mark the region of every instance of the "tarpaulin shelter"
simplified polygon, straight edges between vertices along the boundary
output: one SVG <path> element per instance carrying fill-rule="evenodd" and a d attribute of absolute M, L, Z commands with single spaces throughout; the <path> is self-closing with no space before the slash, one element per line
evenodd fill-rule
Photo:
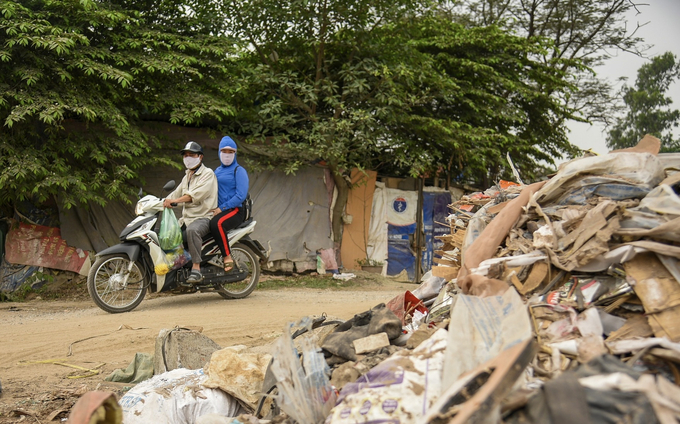
<path fill-rule="evenodd" d="M 424 187 L 422 208 L 418 210 L 418 191 L 387 187 L 385 182 L 376 181 L 373 187 L 367 187 L 367 181 L 363 181 L 352 190 L 346 212 L 352 218 L 347 220 L 344 226 L 342 255 L 344 268 L 359 269 L 355 259 L 370 259 L 384 264 L 383 275 L 395 276 L 405 272 L 409 280 L 414 280 L 416 273 L 417 253 L 415 249 L 418 217 L 419 212 L 423 220 L 423 239 L 420 245 L 423 250 L 421 260 L 421 269 L 426 272 L 432 267 L 434 253 L 443 243 L 434 237 L 448 232 L 448 226 L 439 224 L 445 223 L 448 215 L 448 207 L 453 196 L 451 190 L 435 187 Z M 360 171 L 354 171 L 352 175 L 352 181 L 359 180 Z M 394 186 L 396 178 L 382 178 Z M 370 218 L 365 216 L 370 204 Z"/>

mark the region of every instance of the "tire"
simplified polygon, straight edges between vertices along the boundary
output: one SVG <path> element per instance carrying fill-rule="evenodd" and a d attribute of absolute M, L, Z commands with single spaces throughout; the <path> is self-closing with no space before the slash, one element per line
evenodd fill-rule
<path fill-rule="evenodd" d="M 87 284 L 89 294 L 97 306 L 109 313 L 119 313 L 131 311 L 137 307 L 144 298 L 148 285 L 148 276 L 144 273 L 140 263 L 135 261 L 125 286 L 122 286 L 125 274 L 130 265 L 130 260 L 126 254 L 116 254 L 98 257 L 88 275 Z"/>
<path fill-rule="evenodd" d="M 231 248 L 231 254 L 233 259 L 242 270 L 247 270 L 248 274 L 247 278 L 241 281 L 233 283 L 215 284 L 216 290 L 224 299 L 238 299 L 247 297 L 256 288 L 259 281 L 260 271 L 260 266 L 258 258 L 254 252 L 244 244 L 238 243 Z"/>

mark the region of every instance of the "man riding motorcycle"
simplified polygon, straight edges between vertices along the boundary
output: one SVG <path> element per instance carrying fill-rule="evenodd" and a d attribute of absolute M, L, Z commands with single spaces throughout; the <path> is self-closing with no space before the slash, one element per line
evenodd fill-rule
<path fill-rule="evenodd" d="M 194 284 L 200 283 L 203 279 L 200 268 L 202 259 L 201 255 L 202 237 L 210 232 L 210 220 L 213 216 L 213 211 L 217 206 L 217 195 L 218 191 L 217 182 L 214 172 L 203 164 L 203 148 L 197 143 L 191 140 L 181 151 L 186 169 L 185 175 L 180 184 L 173 192 L 169 194 L 163 202 L 164 208 L 171 208 L 173 203 L 183 203 L 182 216 L 179 220 L 180 225 L 185 226 L 188 247 L 192 260 L 192 270 L 186 282 Z"/>

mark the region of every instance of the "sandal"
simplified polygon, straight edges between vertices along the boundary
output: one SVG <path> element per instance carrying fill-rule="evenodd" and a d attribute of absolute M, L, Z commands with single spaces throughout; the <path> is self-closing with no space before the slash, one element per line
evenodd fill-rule
<path fill-rule="evenodd" d="M 225 272 L 229 272 L 234 269 L 235 264 L 233 260 L 228 260 L 224 261 L 224 270 Z"/>

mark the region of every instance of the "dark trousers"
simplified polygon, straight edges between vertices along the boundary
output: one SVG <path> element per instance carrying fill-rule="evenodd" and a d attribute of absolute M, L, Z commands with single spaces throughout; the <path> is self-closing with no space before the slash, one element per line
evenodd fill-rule
<path fill-rule="evenodd" d="M 237 227 L 245 220 L 245 212 L 243 208 L 237 207 L 222 212 L 213 217 L 210 221 L 210 231 L 218 245 L 224 257 L 230 255 L 230 250 L 228 236 L 227 238 L 228 231 Z"/>

